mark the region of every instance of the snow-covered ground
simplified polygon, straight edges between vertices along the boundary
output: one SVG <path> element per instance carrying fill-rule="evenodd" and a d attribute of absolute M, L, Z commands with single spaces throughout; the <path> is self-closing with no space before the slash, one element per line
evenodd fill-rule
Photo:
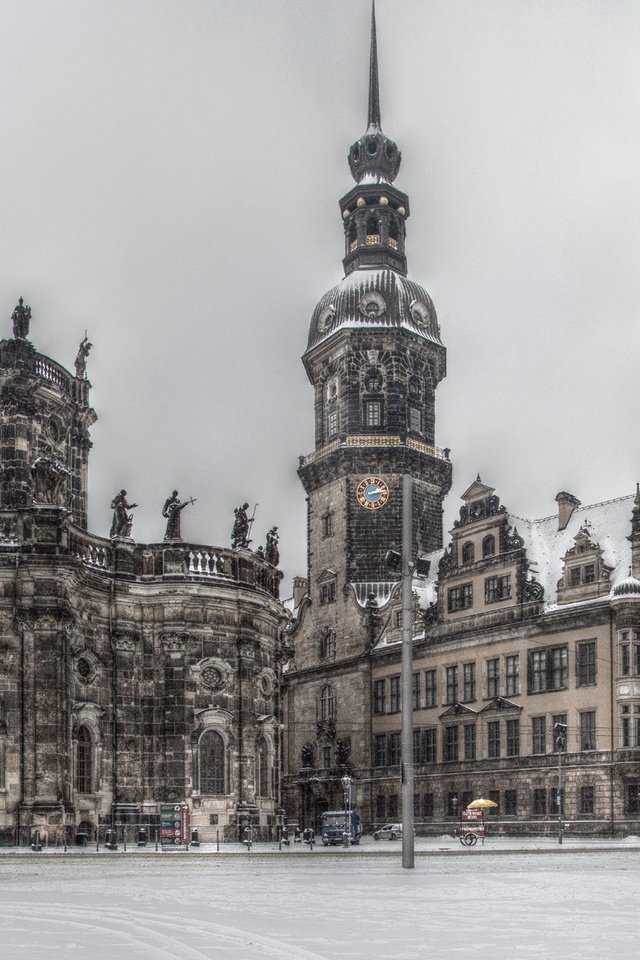
<path fill-rule="evenodd" d="M 637 905 L 640 882 L 640 844 L 635 840 L 599 843 L 524 841 L 515 849 L 497 839 L 468 851 L 446 839 L 418 843 L 415 870 L 402 869 L 400 843 L 366 844 L 355 850 L 289 850 L 278 854 L 276 847 L 246 851 L 230 845 L 219 856 L 212 847 L 202 851 L 88 853 L 0 853 L 0 956 L 5 960 L 47 960 L 59 957 L 98 960 L 326 960 L 361 958 L 369 960 L 447 960 L 453 958 L 488 960 L 534 960 L 625 960 L 637 956 Z"/>

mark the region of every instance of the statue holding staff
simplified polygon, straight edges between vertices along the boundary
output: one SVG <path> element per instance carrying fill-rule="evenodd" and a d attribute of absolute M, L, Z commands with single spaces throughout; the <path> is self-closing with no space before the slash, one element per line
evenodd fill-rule
<path fill-rule="evenodd" d="M 164 540 L 181 540 L 180 519 L 181 511 L 188 505 L 195 503 L 196 499 L 190 498 L 182 503 L 178 497 L 178 491 L 174 490 L 171 496 L 166 500 L 162 510 L 162 514 L 167 520 L 167 525 Z"/>

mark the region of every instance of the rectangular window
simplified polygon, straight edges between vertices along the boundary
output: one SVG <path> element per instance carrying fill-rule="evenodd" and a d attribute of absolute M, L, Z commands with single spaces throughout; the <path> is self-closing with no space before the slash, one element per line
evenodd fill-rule
<path fill-rule="evenodd" d="M 545 691 L 547 686 L 546 675 L 546 665 L 547 659 L 546 650 L 534 651 L 529 654 L 529 692 L 534 693 Z"/>
<path fill-rule="evenodd" d="M 594 564 L 588 564 L 583 567 L 584 577 L 584 583 L 588 584 L 595 582 L 596 578 L 596 572 Z"/>
<path fill-rule="evenodd" d="M 386 682 L 383 678 L 374 682 L 374 714 L 379 715 L 384 714 L 386 707 L 385 703 L 386 691 Z"/>
<path fill-rule="evenodd" d="M 468 724 L 464 726 L 464 756 L 465 760 L 476 760 L 476 728 L 475 724 Z"/>
<path fill-rule="evenodd" d="M 420 710 L 420 682 L 421 676 L 419 672 L 414 672 L 412 678 L 412 710 Z"/>
<path fill-rule="evenodd" d="M 335 436 L 338 432 L 338 414 L 336 410 L 334 410 L 329 413 L 328 420 L 328 433 L 330 437 Z"/>
<path fill-rule="evenodd" d="M 566 688 L 568 684 L 568 648 L 565 646 L 559 647 L 551 648 L 551 682 L 550 686 L 552 690 L 557 690 Z"/>
<path fill-rule="evenodd" d="M 397 820 L 399 813 L 399 802 L 397 793 L 388 797 L 387 818 L 392 821 Z"/>
<path fill-rule="evenodd" d="M 582 785 L 579 790 L 579 814 L 583 816 L 592 816 L 595 812 L 595 790 L 593 785 Z"/>
<path fill-rule="evenodd" d="M 331 747 L 323 747 L 323 767 L 327 769 L 332 767 L 332 754 Z"/>
<path fill-rule="evenodd" d="M 444 759 L 446 762 L 457 761 L 458 759 L 459 742 L 458 737 L 458 726 L 446 726 L 444 732 Z"/>
<path fill-rule="evenodd" d="M 625 812 L 630 815 L 636 815 L 640 814 L 640 782 L 628 782 L 626 790 L 625 805 L 626 807 Z"/>
<path fill-rule="evenodd" d="M 576 658 L 577 682 L 578 686 L 594 685 L 596 682 L 596 640 L 590 640 L 577 643 Z"/>
<path fill-rule="evenodd" d="M 528 693 L 534 693 L 565 689 L 568 684 L 568 646 L 559 646 L 529 651 L 528 658 Z"/>
<path fill-rule="evenodd" d="M 421 798 L 419 794 L 414 793 L 413 800 L 413 809 L 414 819 L 418 819 L 420 817 L 421 803 Z"/>
<path fill-rule="evenodd" d="M 377 401 L 367 401 L 365 405 L 365 423 L 367 427 L 377 427 L 381 426 L 382 420 L 382 415 L 381 402 Z"/>
<path fill-rule="evenodd" d="M 423 747 L 424 740 L 423 735 L 424 731 L 421 729 L 413 729 L 413 764 L 420 765 L 424 762 L 423 758 L 424 754 Z"/>
<path fill-rule="evenodd" d="M 428 793 L 423 795 L 422 800 L 422 814 L 423 818 L 433 818 L 434 814 L 434 797 L 432 793 Z"/>
<path fill-rule="evenodd" d="M 500 756 L 500 721 L 490 721 L 487 725 L 487 737 L 488 757 L 492 759 L 499 758 Z"/>
<path fill-rule="evenodd" d="M 532 754 L 546 754 L 546 716 L 532 717 Z"/>
<path fill-rule="evenodd" d="M 580 713 L 580 749 L 584 751 L 596 750 L 596 715 L 595 711 L 588 711 Z"/>
<path fill-rule="evenodd" d="M 379 734 L 374 736 L 374 766 L 379 767 L 386 766 L 387 762 L 387 749 L 386 734 Z"/>
<path fill-rule="evenodd" d="M 424 737 L 423 743 L 424 759 L 424 763 L 436 763 L 437 755 L 437 732 L 435 728 L 428 728 L 423 731 Z"/>
<path fill-rule="evenodd" d="M 471 608 L 473 604 L 473 585 L 470 583 L 457 587 L 450 588 L 448 592 L 448 612 L 456 612 L 462 610 Z"/>
<path fill-rule="evenodd" d="M 519 719 L 510 719 L 506 721 L 506 755 L 509 757 L 516 757 L 520 755 L 520 724 Z"/>
<path fill-rule="evenodd" d="M 517 792 L 513 789 L 508 789 L 504 791 L 504 815 L 510 817 L 517 817 Z"/>
<path fill-rule="evenodd" d="M 323 517 L 322 523 L 323 531 L 323 535 L 325 538 L 333 536 L 334 529 L 333 522 L 333 514 L 329 513 Z"/>
<path fill-rule="evenodd" d="M 547 809 L 547 792 L 545 788 L 534 788 L 532 792 L 532 812 L 534 816 L 541 816 L 546 815 Z"/>
<path fill-rule="evenodd" d="M 495 658 L 486 661 L 487 681 L 487 697 L 492 698 L 499 696 L 499 658 Z"/>
<path fill-rule="evenodd" d="M 425 707 L 428 708 L 438 706 L 437 693 L 437 674 L 436 670 L 433 669 L 425 671 Z"/>
<path fill-rule="evenodd" d="M 512 655 L 505 658 L 505 668 L 506 680 L 505 693 L 507 697 L 520 694 L 520 684 L 519 655 Z"/>
<path fill-rule="evenodd" d="M 378 794 L 375 799 L 375 816 L 378 821 L 384 821 L 386 818 L 386 799 L 385 795 Z"/>
<path fill-rule="evenodd" d="M 475 700 L 476 689 L 475 688 L 476 683 L 475 678 L 475 663 L 467 663 L 463 665 L 463 702 L 470 702 Z"/>
<path fill-rule="evenodd" d="M 502 576 L 496 576 L 485 579 L 485 603 L 489 604 L 511 598 L 511 580 L 510 575 L 504 575 Z"/>
<path fill-rule="evenodd" d="M 458 700 L 458 666 L 450 666 L 446 668 L 446 704 L 455 704 Z"/>
<path fill-rule="evenodd" d="M 400 675 L 390 677 L 390 713 L 396 713 L 401 711 L 401 696 Z"/>
<path fill-rule="evenodd" d="M 422 421 L 421 412 L 418 408 L 411 406 L 409 410 L 409 427 L 411 432 L 417 433 L 421 433 L 422 429 Z"/>
<path fill-rule="evenodd" d="M 388 740 L 388 747 L 387 762 L 389 766 L 395 766 L 400 764 L 401 756 L 401 736 L 399 732 L 389 733 Z"/>
<path fill-rule="evenodd" d="M 320 604 L 327 604 L 335 601 L 336 597 L 336 585 L 335 581 L 331 581 L 320 585 Z"/>
<path fill-rule="evenodd" d="M 578 586 L 580 583 L 580 567 L 573 567 L 570 571 L 570 586 Z"/>

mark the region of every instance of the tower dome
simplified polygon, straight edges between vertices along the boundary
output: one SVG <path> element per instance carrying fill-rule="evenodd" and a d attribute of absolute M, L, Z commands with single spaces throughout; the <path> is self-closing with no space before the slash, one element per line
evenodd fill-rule
<path fill-rule="evenodd" d="M 629 575 L 615 586 L 612 591 L 612 599 L 636 599 L 640 600 L 640 581 L 631 575 Z"/>

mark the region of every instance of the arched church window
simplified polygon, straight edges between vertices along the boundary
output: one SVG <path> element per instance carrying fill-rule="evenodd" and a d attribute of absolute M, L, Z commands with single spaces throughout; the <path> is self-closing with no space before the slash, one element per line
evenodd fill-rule
<path fill-rule="evenodd" d="M 473 562 L 475 553 L 474 544 L 470 540 L 463 545 L 462 550 L 462 563 L 465 564 Z"/>
<path fill-rule="evenodd" d="M 383 383 L 382 373 L 377 367 L 370 367 L 365 374 L 365 388 L 367 392 L 376 393 L 381 391 Z"/>
<path fill-rule="evenodd" d="M 329 683 L 322 688 L 320 699 L 320 719 L 325 720 L 330 719 L 335 717 L 336 709 L 336 705 L 335 694 L 333 688 Z"/>
<path fill-rule="evenodd" d="M 320 642 L 320 659 L 328 659 L 335 656 L 335 633 L 331 628 L 327 628 L 322 634 Z"/>
<path fill-rule="evenodd" d="M 82 725 L 78 731 L 76 747 L 75 787 L 77 793 L 92 793 L 93 742 L 90 733 L 86 726 Z"/>
<path fill-rule="evenodd" d="M 261 736 L 256 748 L 256 791 L 258 796 L 267 798 L 270 794 L 269 787 L 269 753 L 267 743 L 265 738 Z"/>
<path fill-rule="evenodd" d="M 482 553 L 484 558 L 494 556 L 495 554 L 495 537 L 492 535 L 488 535 L 483 539 L 482 546 Z"/>
<path fill-rule="evenodd" d="M 200 739 L 199 749 L 200 791 L 203 794 L 218 795 L 226 793 L 225 745 L 221 734 L 213 730 L 207 730 Z"/>

